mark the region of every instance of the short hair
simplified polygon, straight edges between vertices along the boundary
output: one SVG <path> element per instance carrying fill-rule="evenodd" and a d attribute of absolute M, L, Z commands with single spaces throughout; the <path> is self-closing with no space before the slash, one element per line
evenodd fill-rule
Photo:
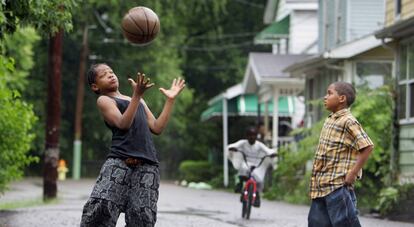
<path fill-rule="evenodd" d="M 354 103 L 356 95 L 356 91 L 352 84 L 345 82 L 336 82 L 333 84 L 335 88 L 335 89 L 339 95 L 345 95 L 347 100 L 347 106 L 349 107 Z"/>
<path fill-rule="evenodd" d="M 248 127 L 246 130 L 246 135 L 248 135 L 257 134 L 257 130 L 256 127 L 250 126 L 252 127 Z"/>
<path fill-rule="evenodd" d="M 99 63 L 95 64 L 92 64 L 89 69 L 87 73 L 87 77 L 88 83 L 91 88 L 92 84 L 96 82 L 96 78 L 97 74 L 96 68 L 101 65 L 108 65 L 105 63 Z M 99 92 L 97 91 L 93 91 L 97 94 L 99 94 Z"/>

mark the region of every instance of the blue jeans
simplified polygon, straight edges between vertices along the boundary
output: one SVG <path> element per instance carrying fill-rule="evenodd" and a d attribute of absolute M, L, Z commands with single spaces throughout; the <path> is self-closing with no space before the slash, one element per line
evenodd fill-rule
<path fill-rule="evenodd" d="M 313 199 L 310 210 L 308 216 L 308 227 L 359 227 L 361 226 L 357 216 L 358 212 L 356 208 L 356 197 L 354 191 L 349 189 L 345 186 L 336 190 L 325 197 Z"/>

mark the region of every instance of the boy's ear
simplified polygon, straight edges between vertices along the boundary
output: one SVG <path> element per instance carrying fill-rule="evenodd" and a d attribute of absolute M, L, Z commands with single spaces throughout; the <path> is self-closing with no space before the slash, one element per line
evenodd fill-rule
<path fill-rule="evenodd" d="M 94 92 L 98 92 L 99 90 L 98 86 L 94 83 L 91 84 L 91 88 Z"/>
<path fill-rule="evenodd" d="M 346 103 L 347 101 L 347 97 L 344 95 L 340 95 L 339 98 L 339 102 L 342 103 Z"/>

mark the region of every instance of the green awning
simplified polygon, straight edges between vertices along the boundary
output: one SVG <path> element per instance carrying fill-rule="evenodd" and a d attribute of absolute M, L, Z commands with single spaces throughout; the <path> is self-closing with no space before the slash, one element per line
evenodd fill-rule
<path fill-rule="evenodd" d="M 290 17 L 289 15 L 279 21 L 274 22 L 267 27 L 258 34 L 255 36 L 254 41 L 255 44 L 275 44 L 279 42 L 279 39 L 283 38 L 287 38 L 289 37 Z"/>
<path fill-rule="evenodd" d="M 228 111 L 228 116 L 257 116 L 258 110 L 258 97 L 254 94 L 248 94 L 244 95 L 241 95 L 229 100 L 227 105 Z M 280 116 L 291 116 L 294 112 L 294 106 L 293 97 L 287 96 L 279 96 L 279 107 L 278 111 Z M 209 106 L 209 108 L 204 111 L 201 116 L 201 120 L 204 121 L 208 120 L 214 117 L 222 116 L 222 110 L 223 105 L 222 103 L 222 99 L 218 99 Z M 269 115 L 272 116 L 273 114 L 273 101 L 268 101 L 268 107 Z M 265 105 L 262 103 L 260 107 L 261 111 L 262 116 L 265 110 Z"/>

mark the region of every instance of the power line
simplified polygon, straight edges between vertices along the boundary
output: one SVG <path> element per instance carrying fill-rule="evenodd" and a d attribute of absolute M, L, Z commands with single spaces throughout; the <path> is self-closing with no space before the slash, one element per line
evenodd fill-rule
<path fill-rule="evenodd" d="M 208 36 L 209 35 L 204 35 L 189 37 L 191 39 L 211 39 L 215 40 L 222 39 L 232 38 L 239 37 L 247 37 L 254 36 L 260 32 L 250 32 L 248 33 L 237 33 L 220 35 L 216 37 Z"/>
<path fill-rule="evenodd" d="M 224 51 L 230 49 L 234 49 L 253 45 L 253 41 L 247 41 L 247 42 L 232 44 L 223 45 L 205 46 L 197 46 L 177 45 L 166 45 L 166 47 L 180 49 L 188 51 Z M 105 44 L 111 44 L 115 43 L 134 46 L 137 46 L 128 42 L 124 39 L 105 39 L 102 41 L 96 43 Z"/>
<path fill-rule="evenodd" d="M 202 71 L 203 70 L 214 70 L 216 71 L 230 69 L 239 69 L 240 67 L 232 65 L 227 66 L 211 65 L 185 65 L 180 67 L 180 68 L 187 69 L 194 69 Z"/>
<path fill-rule="evenodd" d="M 179 48 L 190 51 L 224 51 L 228 49 L 232 49 L 241 47 L 250 46 L 254 43 L 251 41 L 246 42 L 237 44 L 232 44 L 217 46 L 201 47 L 187 46 L 177 47 Z"/>

